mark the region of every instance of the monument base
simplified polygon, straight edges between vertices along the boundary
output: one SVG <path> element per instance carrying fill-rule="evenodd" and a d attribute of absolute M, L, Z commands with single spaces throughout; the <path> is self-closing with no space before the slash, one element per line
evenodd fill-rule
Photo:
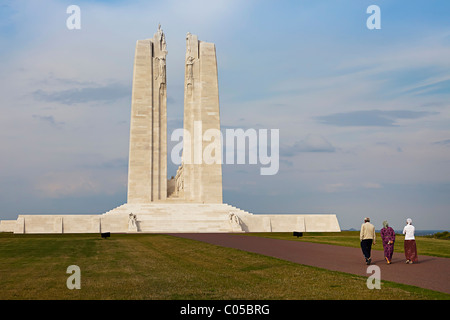
<path fill-rule="evenodd" d="M 18 220 L 0 221 L 0 232 L 13 232 L 18 234 L 57 233 L 100 233 L 104 232 L 119 233 L 217 233 L 260 232 L 340 232 L 340 228 L 336 215 L 332 214 L 253 214 L 243 210 L 227 204 L 199 203 L 177 203 L 173 201 L 156 202 L 137 204 L 125 204 L 100 215 L 19 215 Z"/>

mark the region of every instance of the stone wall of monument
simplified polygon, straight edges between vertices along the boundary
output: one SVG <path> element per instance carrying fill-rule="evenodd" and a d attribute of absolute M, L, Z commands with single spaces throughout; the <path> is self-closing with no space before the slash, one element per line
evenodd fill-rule
<path fill-rule="evenodd" d="M 55 233 L 59 234 L 68 233 L 92 233 L 111 232 L 122 233 L 127 231 L 128 215 L 112 215 L 108 216 L 104 215 L 19 215 L 17 221 L 16 219 L 13 229 L 9 224 L 9 229 L 4 231 L 13 232 L 17 234 L 48 234 Z"/>
<path fill-rule="evenodd" d="M 167 109 L 166 76 L 166 57 L 167 53 L 164 32 L 159 28 L 153 39 L 138 40 L 136 44 L 133 76 L 132 101 L 130 127 L 130 138 L 128 184 L 128 203 L 146 203 L 167 198 Z"/>
<path fill-rule="evenodd" d="M 215 44 L 199 41 L 196 35 L 188 33 L 186 39 L 186 53 L 184 111 L 184 130 L 190 135 L 190 139 L 184 138 L 183 153 L 183 177 L 184 197 L 186 201 L 208 203 L 222 203 L 222 176 L 221 153 L 221 142 L 219 137 L 211 137 L 211 141 L 204 141 L 205 133 L 210 132 L 220 132 L 220 117 L 217 64 Z M 218 161 L 211 163 L 207 163 L 204 157 L 205 152 L 213 155 Z M 211 148 L 212 143 L 217 146 L 213 151 L 205 148 Z"/>

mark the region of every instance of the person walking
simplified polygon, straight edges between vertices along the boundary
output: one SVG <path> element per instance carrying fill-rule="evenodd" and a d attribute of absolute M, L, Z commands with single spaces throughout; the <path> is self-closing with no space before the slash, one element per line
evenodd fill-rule
<path fill-rule="evenodd" d="M 418 261 L 417 250 L 414 233 L 415 233 L 415 228 L 412 224 L 412 219 L 408 218 L 406 221 L 407 223 L 403 230 L 403 234 L 405 234 L 404 248 L 406 260 L 407 265 L 408 264 L 417 263 Z"/>
<path fill-rule="evenodd" d="M 360 234 L 360 243 L 363 254 L 367 265 L 370 265 L 371 261 L 371 249 L 372 245 L 375 245 L 376 241 L 375 229 L 374 225 L 370 223 L 370 218 L 366 217 L 364 220 L 364 222 L 361 227 Z"/>
<path fill-rule="evenodd" d="M 383 246 L 384 250 L 384 254 L 387 264 L 391 264 L 394 248 L 395 236 L 395 232 L 392 227 L 390 227 L 387 221 L 383 221 L 383 227 L 380 231 Z"/>

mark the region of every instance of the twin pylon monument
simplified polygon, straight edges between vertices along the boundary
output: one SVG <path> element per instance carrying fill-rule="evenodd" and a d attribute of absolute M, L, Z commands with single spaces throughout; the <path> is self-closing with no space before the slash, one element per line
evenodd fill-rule
<path fill-rule="evenodd" d="M 335 214 L 253 214 L 230 205 L 223 203 L 221 150 L 220 139 L 216 136 L 211 144 L 203 145 L 199 140 L 208 132 L 220 132 L 219 88 L 215 44 L 199 41 L 197 36 L 187 32 L 186 45 L 184 94 L 184 129 L 182 162 L 174 178 L 168 180 L 167 173 L 168 152 L 167 147 L 167 93 L 166 60 L 167 52 L 165 35 L 160 26 L 152 39 L 137 40 L 135 51 L 131 111 L 127 201 L 128 202 L 103 214 L 91 215 L 19 215 L 17 220 L 3 220 L 0 224 L 0 231 L 19 233 L 91 233 L 106 232 L 121 233 L 234 232 L 314 232 L 341 231 Z M 211 145 L 215 146 L 213 150 L 213 158 L 218 161 L 198 161 Z"/>
<path fill-rule="evenodd" d="M 152 39 L 137 41 L 135 54 L 130 129 L 130 142 L 127 204 L 146 203 L 167 200 L 171 195 L 189 202 L 208 203 L 222 203 L 222 170 L 221 163 L 206 164 L 201 161 L 194 161 L 194 157 L 203 156 L 205 146 L 198 144 L 197 137 L 202 137 L 205 132 L 211 129 L 220 132 L 220 121 L 217 64 L 214 44 L 200 41 L 197 36 L 188 33 L 186 37 L 186 56 L 184 102 L 184 131 L 196 135 L 193 139 L 183 139 L 183 165 L 178 169 L 176 179 L 168 184 L 167 175 L 167 122 L 166 47 L 165 36 L 160 27 Z M 201 127 L 195 124 L 201 122 Z"/>

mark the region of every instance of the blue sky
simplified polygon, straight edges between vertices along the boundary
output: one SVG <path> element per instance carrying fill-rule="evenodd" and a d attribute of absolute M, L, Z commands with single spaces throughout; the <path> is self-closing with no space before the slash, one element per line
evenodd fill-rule
<path fill-rule="evenodd" d="M 197 34 L 200 40 L 215 42 L 218 60 L 221 122 L 223 128 L 280 129 L 280 170 L 275 176 L 260 176 L 260 165 L 223 165 L 224 201 L 254 213 L 336 213 L 342 228 L 358 228 L 364 217 L 369 216 L 378 228 L 385 219 L 400 230 L 409 216 L 418 229 L 450 229 L 450 23 L 449 19 L 450 1 L 438 1 L 199 1 L 193 1 L 0 1 L 0 187 L 0 219 L 13 219 L 22 213 L 103 213 L 126 202 L 126 194 L 131 86 L 135 41 L 152 37 L 160 22 L 166 35 L 167 45 L 168 117 L 169 133 L 182 125 L 185 42 L 186 31 Z M 381 8 L 381 30 L 368 30 L 366 8 L 373 3 Z M 81 10 L 81 30 L 68 30 L 66 7 L 77 4 Z M 173 175 L 176 167 L 169 163 L 169 175 Z"/>

